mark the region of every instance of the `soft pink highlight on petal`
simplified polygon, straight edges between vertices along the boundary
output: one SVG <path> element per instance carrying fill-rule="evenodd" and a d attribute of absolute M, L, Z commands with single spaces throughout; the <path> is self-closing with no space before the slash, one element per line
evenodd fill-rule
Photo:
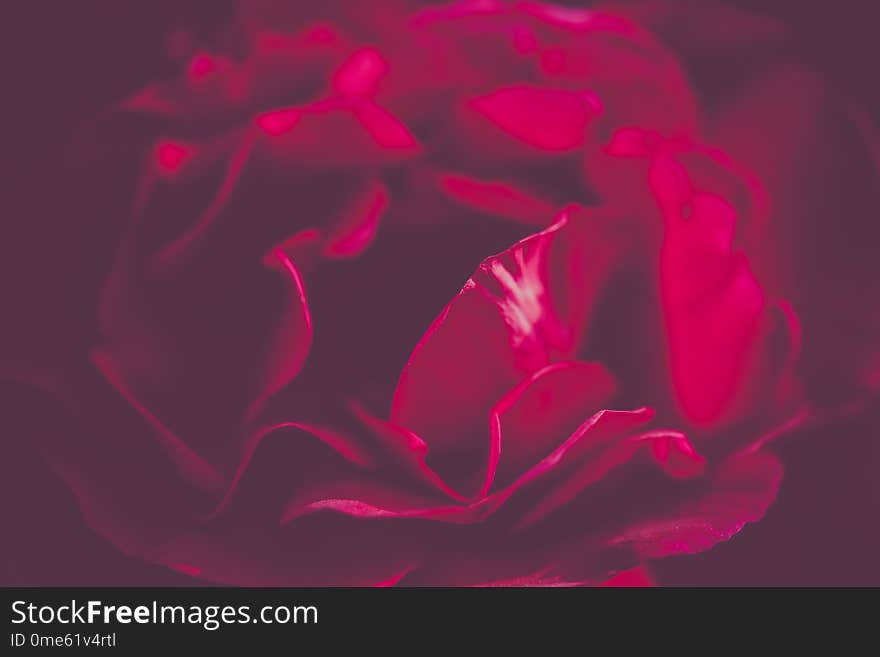
<path fill-rule="evenodd" d="M 156 151 L 157 162 L 161 170 L 166 173 L 173 173 L 179 170 L 184 163 L 189 159 L 192 154 L 192 148 L 178 143 L 168 141 L 158 144 Z"/>
<path fill-rule="evenodd" d="M 377 144 L 386 149 L 393 150 L 411 150 L 418 149 L 418 142 L 408 129 L 405 124 L 385 109 L 374 103 L 363 103 L 355 106 L 355 114 L 362 125 L 373 138 Z"/>
<path fill-rule="evenodd" d="M 373 416 L 360 406 L 352 403 L 352 409 L 363 423 L 372 430 L 381 443 L 388 456 L 394 461 L 405 467 L 407 471 L 453 500 L 464 501 L 464 496 L 454 490 L 426 463 L 425 458 L 429 449 L 427 443 L 419 436 L 413 432 L 392 422 L 382 420 Z"/>
<path fill-rule="evenodd" d="M 490 431 L 499 453 L 500 467 L 497 475 L 490 470 L 491 479 L 487 483 L 486 493 L 495 476 L 502 481 L 509 481 L 549 453 L 606 403 L 615 394 L 616 382 L 604 367 L 597 363 L 563 362 L 549 365 L 535 373 L 504 396 L 491 411 Z"/>
<path fill-rule="evenodd" d="M 728 457 L 712 476 L 712 487 L 695 500 L 684 502 L 677 508 L 658 518 L 635 522 L 609 539 L 609 545 L 628 548 L 645 560 L 661 558 L 675 554 L 690 554 L 702 551 L 719 542 L 727 540 L 737 533 L 749 522 L 760 520 L 774 500 L 782 478 L 783 466 L 776 457 L 765 452 L 752 454 L 746 453 Z"/>
<path fill-rule="evenodd" d="M 276 110 L 259 115 L 256 119 L 257 124 L 269 135 L 276 136 L 283 134 L 293 129 L 300 120 L 302 116 L 302 112 L 295 108 L 287 108 L 289 109 Z"/>
<path fill-rule="evenodd" d="M 591 117 L 595 114 L 595 106 L 589 95 L 535 87 L 518 86 L 500 89 L 488 95 L 471 99 L 468 104 L 474 111 L 511 136 L 541 150 L 558 152 L 572 150 L 583 145 Z"/>
<path fill-rule="evenodd" d="M 334 74 L 332 83 L 335 91 L 341 95 L 372 97 L 377 93 L 382 79 L 388 72 L 389 64 L 378 51 L 372 48 L 365 48 L 354 53 Z"/>
<path fill-rule="evenodd" d="M 282 252 L 287 258 L 296 263 L 301 263 L 323 239 L 323 235 L 321 231 L 315 228 L 308 228 L 295 233 L 270 249 L 263 257 L 262 261 L 264 266 L 271 269 L 277 269 L 283 267 L 284 260 L 279 258 L 278 251 Z"/>
<path fill-rule="evenodd" d="M 679 432 L 667 431 L 648 434 L 648 438 L 652 440 L 651 452 L 656 461 L 670 477 L 677 479 L 688 479 L 702 474 L 706 466 L 706 458 L 698 454 L 685 435 Z"/>
<path fill-rule="evenodd" d="M 547 3 L 524 0 L 518 0 L 512 3 L 516 10 L 541 19 L 556 26 L 579 32 L 589 28 L 614 26 L 616 30 L 623 34 L 628 32 L 623 28 L 626 24 L 622 20 L 593 10 L 563 6 Z"/>
<path fill-rule="evenodd" d="M 467 508 L 459 506 L 445 506 L 413 508 L 395 508 L 383 507 L 360 500 L 354 499 L 326 498 L 301 506 L 297 503 L 287 509 L 280 520 L 281 524 L 287 524 L 307 514 L 326 511 L 361 519 L 416 519 L 442 521 L 454 523 L 466 523 L 473 522 L 472 518 L 467 512 Z"/>
<path fill-rule="evenodd" d="M 372 242 L 378 231 L 381 217 L 389 204 L 390 196 L 387 188 L 381 181 L 377 180 L 370 184 L 364 192 L 358 196 L 339 223 L 334 227 L 333 231 L 323 249 L 324 254 L 331 257 L 350 258 L 361 254 Z"/>
<path fill-rule="evenodd" d="M 268 399 L 292 381 L 300 371 L 308 355 L 313 337 L 312 319 L 309 311 L 303 282 L 299 272 L 293 262 L 282 249 L 275 249 L 275 256 L 282 267 L 290 287 L 290 303 L 285 309 L 274 340 L 274 346 L 270 352 L 265 382 L 259 395 L 252 404 L 248 412 L 248 417 L 252 418 L 261 409 Z"/>
<path fill-rule="evenodd" d="M 414 566 L 403 569 L 401 572 L 387 579 L 375 584 L 375 588 L 386 588 L 395 586 L 418 566 Z"/>
<path fill-rule="evenodd" d="M 440 174 L 438 178 L 440 189 L 449 196 L 457 201 L 493 215 L 512 219 L 527 224 L 539 226 L 547 225 L 547 217 L 556 214 L 557 208 L 550 202 L 525 192 L 519 188 L 503 182 L 478 180 L 467 176 L 451 174 Z"/>
<path fill-rule="evenodd" d="M 209 54 L 205 53 L 198 53 L 191 61 L 189 65 L 188 72 L 190 79 L 195 82 L 202 80 L 218 70 L 218 64 L 215 58 Z"/>
<path fill-rule="evenodd" d="M 198 577 L 201 573 L 201 569 L 187 564 L 179 563 L 169 563 L 168 566 L 174 570 L 187 575 L 194 577 Z"/>
<path fill-rule="evenodd" d="M 598 586 L 613 588 L 617 587 L 624 588 L 639 588 L 656 587 L 657 585 L 648 568 L 644 566 L 639 566 L 634 568 L 622 571 L 612 577 Z"/>
<path fill-rule="evenodd" d="M 346 461 L 364 468 L 371 468 L 375 463 L 373 457 L 359 444 L 346 435 L 326 428 L 307 424 L 292 422 L 286 422 L 267 426 L 250 435 L 244 444 L 239 462 L 231 481 L 225 491 L 224 496 L 208 516 L 207 520 L 213 518 L 224 512 L 238 491 L 238 487 L 260 445 L 269 437 L 277 432 L 287 429 L 294 429 L 311 437 L 324 444 Z"/>

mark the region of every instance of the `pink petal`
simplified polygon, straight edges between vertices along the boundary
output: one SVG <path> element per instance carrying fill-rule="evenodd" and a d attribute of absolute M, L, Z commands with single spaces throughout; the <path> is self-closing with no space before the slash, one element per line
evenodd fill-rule
<path fill-rule="evenodd" d="M 529 468 L 550 453 L 611 398 L 615 391 L 615 381 L 605 368 L 595 363 L 565 362 L 547 366 L 537 372 L 510 391 L 491 411 L 490 422 L 493 442 L 497 443 L 500 463 L 494 478 L 497 485 L 502 485 Z"/>
<path fill-rule="evenodd" d="M 301 276 L 293 262 L 280 248 L 275 254 L 277 259 L 281 265 L 290 289 L 290 302 L 285 306 L 283 316 L 279 321 L 273 345 L 269 351 L 266 374 L 260 392 L 248 411 L 248 416 L 253 417 L 269 398 L 291 382 L 300 371 L 310 350 L 313 334 L 312 323 Z"/>
<path fill-rule="evenodd" d="M 268 134 L 262 145 L 283 162 L 302 166 L 325 165 L 376 164 L 412 157 L 420 151 L 420 145 L 402 122 L 377 104 L 365 99 L 323 101 L 299 108 L 291 108 L 262 115 L 259 120 Z M 267 121 L 272 129 L 266 130 Z"/>
<path fill-rule="evenodd" d="M 649 570 L 646 566 L 639 566 L 618 573 L 601 584 L 602 587 L 624 587 L 628 588 L 632 587 L 636 588 L 655 587 L 657 585 Z"/>
<path fill-rule="evenodd" d="M 377 233 L 382 214 L 387 209 L 389 202 L 389 192 L 381 181 L 377 180 L 369 184 L 367 188 L 355 198 L 351 206 L 333 229 L 324 247 L 324 254 L 333 257 L 354 257 L 360 254 L 371 244 Z"/>
<path fill-rule="evenodd" d="M 322 232 L 314 227 L 298 231 L 281 241 L 270 249 L 263 257 L 262 263 L 268 268 L 282 268 L 284 260 L 279 258 L 279 251 L 285 255 L 287 259 L 298 264 L 300 269 L 308 270 L 313 263 L 316 253 L 323 244 L 324 240 Z"/>
<path fill-rule="evenodd" d="M 294 107 L 286 109 L 270 111 L 257 116 L 256 121 L 259 127 L 263 129 L 266 133 L 273 136 L 277 136 L 287 132 L 293 129 L 302 117 L 302 112 Z"/>
<path fill-rule="evenodd" d="M 157 158 L 157 162 L 161 170 L 167 173 L 174 173 L 180 168 L 191 155 L 191 148 L 178 143 L 168 141 L 159 144 L 156 152 Z"/>
<path fill-rule="evenodd" d="M 460 501 L 464 499 L 446 483 L 425 461 L 429 446 L 415 433 L 401 426 L 382 420 L 371 415 L 361 407 L 355 405 L 353 409 L 359 418 L 373 433 L 379 439 L 382 449 L 391 461 L 403 467 L 406 473 L 428 485 L 430 489 L 437 491 L 451 499 Z"/>
<path fill-rule="evenodd" d="M 371 97 L 375 95 L 383 78 L 388 71 L 389 65 L 379 52 L 372 48 L 364 48 L 351 55 L 333 75 L 333 88 L 337 93 L 348 96 L 364 96 Z"/>
<path fill-rule="evenodd" d="M 595 102 L 590 95 L 535 87 L 517 86 L 500 89 L 488 95 L 474 98 L 468 101 L 469 108 L 511 137 L 544 151 L 562 152 L 578 148 L 583 145 L 591 118 L 598 112 Z"/>
<path fill-rule="evenodd" d="M 564 214 L 554 226 L 521 242 L 499 256 L 488 259 L 430 327 L 414 351 L 399 380 L 392 404 L 392 421 L 415 431 L 436 450 L 476 448 L 486 437 L 486 421 L 493 406 L 520 381 L 553 362 L 572 359 L 582 343 L 590 312 L 600 290 L 617 262 L 616 255 L 620 242 L 610 218 L 587 212 L 573 211 Z"/>
<path fill-rule="evenodd" d="M 688 479 L 699 475 L 704 471 L 706 464 L 706 459 L 697 453 L 684 434 L 676 432 L 661 432 L 654 435 L 651 447 L 652 454 L 655 460 L 670 477 L 677 479 Z"/>
<path fill-rule="evenodd" d="M 655 559 L 676 554 L 700 552 L 722 541 L 728 540 L 742 529 L 745 524 L 761 519 L 775 499 L 783 473 L 783 466 L 776 457 L 765 452 L 730 456 L 714 473 L 710 489 L 695 500 L 682 503 L 678 508 L 650 520 L 639 521 L 616 533 L 609 541 L 610 546 L 632 549 L 641 559 Z"/>
<path fill-rule="evenodd" d="M 487 181 L 475 179 L 468 176 L 451 174 L 441 174 L 438 181 L 441 190 L 454 200 L 492 215 L 508 218 L 530 225 L 543 226 L 547 224 L 548 218 L 554 215 L 557 210 L 553 203 L 503 182 Z"/>
<path fill-rule="evenodd" d="M 455 522 L 456 518 L 463 515 L 463 508 L 438 499 L 434 496 L 422 494 L 372 478 L 350 478 L 337 482 L 329 481 L 310 489 L 290 500 L 280 519 L 281 524 L 291 523 L 307 515 L 324 511 L 366 520 L 387 519 L 424 519 Z"/>
<path fill-rule="evenodd" d="M 666 235 L 661 256 L 661 288 L 668 335 L 674 385 L 682 410 L 689 419 L 697 424 L 710 425 L 728 418 L 742 398 L 750 381 L 747 377 L 764 347 L 766 302 L 764 294 L 745 257 L 731 249 L 736 218 L 734 209 L 721 199 L 691 190 L 688 175 L 682 167 L 671 160 L 657 158 L 652 167 L 652 190 L 666 220 Z"/>
<path fill-rule="evenodd" d="M 387 150 L 408 153 L 420 150 L 418 143 L 403 122 L 377 104 L 364 102 L 357 104 L 354 109 L 357 119 L 379 146 Z"/>

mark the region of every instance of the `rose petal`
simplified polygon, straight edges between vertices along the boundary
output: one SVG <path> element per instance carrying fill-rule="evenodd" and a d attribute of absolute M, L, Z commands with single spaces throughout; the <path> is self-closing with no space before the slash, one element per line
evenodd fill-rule
<path fill-rule="evenodd" d="M 591 95 L 558 90 L 524 86 L 501 88 L 490 94 L 470 99 L 467 103 L 468 108 L 510 137 L 543 151 L 564 152 L 579 148 L 585 141 L 590 120 L 599 111 L 596 102 Z"/>
<path fill-rule="evenodd" d="M 720 198 L 693 190 L 686 170 L 671 159 L 661 156 L 653 160 L 650 186 L 665 219 L 665 237 L 661 255 L 661 293 L 668 334 L 673 381 L 681 410 L 693 423 L 706 426 L 729 420 L 733 413 L 744 401 L 744 396 L 757 394 L 749 386 L 756 382 L 749 376 L 765 353 L 767 332 L 766 301 L 764 293 L 744 255 L 733 250 L 733 237 L 736 218 L 734 209 Z"/>
<path fill-rule="evenodd" d="M 450 174 L 440 174 L 438 180 L 440 189 L 451 198 L 459 202 L 487 213 L 532 225 L 543 226 L 547 224 L 547 217 L 555 215 L 556 208 L 553 203 L 503 182 L 477 180 L 469 176 Z"/>
<path fill-rule="evenodd" d="M 278 441 L 282 438 L 287 438 L 285 457 L 291 466 L 284 478 L 288 480 L 295 467 L 313 471 L 322 469 L 329 481 L 334 473 L 329 471 L 327 463 L 348 475 L 356 470 L 344 466 L 351 465 L 367 469 L 375 466 L 375 460 L 366 448 L 344 433 L 321 427 L 295 422 L 286 422 L 265 427 L 251 434 L 245 442 L 234 474 L 222 498 L 208 517 L 213 518 L 224 512 L 239 494 L 239 486 L 243 478 L 266 480 L 272 476 L 262 472 L 259 477 L 253 473 L 252 462 L 261 446 L 269 440 Z M 290 440 L 293 436 L 299 440 Z M 325 468 L 318 468 L 322 463 Z"/>
<path fill-rule="evenodd" d="M 379 52 L 372 48 L 364 48 L 351 55 L 334 74 L 332 84 L 335 91 L 340 94 L 348 96 L 364 96 L 371 97 L 376 94 L 382 79 L 388 71 L 389 65 Z"/>
<path fill-rule="evenodd" d="M 265 145 L 278 160 L 291 163 L 318 165 L 379 164 L 413 156 L 420 151 L 420 146 L 408 129 L 400 120 L 374 102 L 364 99 L 331 99 L 296 108 L 287 108 L 260 115 L 258 122 L 266 133 Z"/>
<path fill-rule="evenodd" d="M 302 368 L 310 350 L 313 334 L 311 316 L 309 312 L 303 282 L 299 272 L 291 259 L 281 250 L 276 250 L 276 258 L 281 265 L 290 289 L 291 297 L 278 324 L 273 344 L 268 353 L 266 372 L 257 397 L 248 411 L 248 416 L 253 417 L 271 396 L 275 394 L 293 380 Z"/>
<path fill-rule="evenodd" d="M 601 365 L 593 363 L 566 362 L 550 365 L 540 370 L 509 392 L 492 410 L 490 417 L 490 427 L 493 442 L 497 447 L 500 462 L 494 476 L 495 485 L 502 486 L 550 453 L 580 426 L 586 417 L 590 417 L 610 399 L 615 391 L 616 384 L 612 376 Z M 487 482 L 487 490 L 492 481 Z"/>
<path fill-rule="evenodd" d="M 624 587 L 628 588 L 633 587 L 637 588 L 654 587 L 657 585 L 649 570 L 646 566 L 639 566 L 618 573 L 601 584 L 602 587 Z"/>
<path fill-rule="evenodd" d="M 438 451 L 482 444 L 489 411 L 502 396 L 524 378 L 551 363 L 573 358 L 582 342 L 589 315 L 601 287 L 615 265 L 620 239 L 608 217 L 574 210 L 565 214 L 554 226 L 519 243 L 500 256 L 488 259 L 428 330 L 413 353 L 398 382 L 392 405 L 391 421 L 414 430 Z"/>
<path fill-rule="evenodd" d="M 351 206 L 333 228 L 323 249 L 325 254 L 332 257 L 353 257 L 358 255 L 366 249 L 375 237 L 379 227 L 380 218 L 388 206 L 389 202 L 389 192 L 383 183 L 377 180 L 372 182 L 360 195 L 355 198 Z"/>
<path fill-rule="evenodd" d="M 625 529 L 618 532 L 609 540 L 609 545 L 633 550 L 641 559 L 655 559 L 676 554 L 701 552 L 718 543 L 729 539 L 743 528 L 745 524 L 761 519 L 774 500 L 782 478 L 783 467 L 777 458 L 765 452 L 730 456 L 714 473 L 711 488 L 698 499 L 682 503 L 678 509 L 650 520 L 634 522 Z"/>
<path fill-rule="evenodd" d="M 661 432 L 654 435 L 652 440 L 651 451 L 655 460 L 670 477 L 677 479 L 689 479 L 702 473 L 706 465 L 706 459 L 697 453 L 684 434 L 676 432 Z"/>
<path fill-rule="evenodd" d="M 493 510 L 515 495 L 507 510 L 519 514 L 514 521 L 520 530 L 535 522 L 556 508 L 574 499 L 584 488 L 600 479 L 612 468 L 627 461 L 636 451 L 630 446 L 639 444 L 635 439 L 623 440 L 653 418 L 653 410 L 646 408 L 629 411 L 602 410 L 587 420 L 560 445 L 509 485 L 486 498 L 480 505 Z"/>
<path fill-rule="evenodd" d="M 356 405 L 353 409 L 359 418 L 374 434 L 381 442 L 382 447 L 391 460 L 403 466 L 408 474 L 425 483 L 431 488 L 454 500 L 463 500 L 462 496 L 451 488 L 426 462 L 425 458 L 428 452 L 428 445 L 416 434 L 405 428 L 372 416 L 362 408 Z"/>

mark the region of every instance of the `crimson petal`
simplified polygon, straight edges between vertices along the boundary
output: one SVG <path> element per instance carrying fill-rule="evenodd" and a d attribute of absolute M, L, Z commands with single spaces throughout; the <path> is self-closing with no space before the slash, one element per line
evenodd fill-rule
<path fill-rule="evenodd" d="M 576 149 L 584 144 L 591 118 L 601 110 L 598 101 L 592 94 L 540 88 L 521 85 L 499 89 L 487 95 L 470 99 L 467 104 L 469 109 L 510 137 L 542 151 L 564 152 Z M 485 130 L 477 130 L 477 136 L 485 134 Z"/>
<path fill-rule="evenodd" d="M 547 366 L 513 389 L 491 410 L 490 429 L 500 462 L 494 477 L 495 484 L 501 486 L 551 452 L 556 445 L 560 444 L 580 426 L 585 418 L 591 416 L 611 398 L 615 391 L 615 381 L 605 368 L 596 363 L 564 362 Z"/>
<path fill-rule="evenodd" d="M 564 213 L 554 226 L 522 241 L 499 256 L 488 259 L 426 332 L 401 374 L 392 403 L 391 421 L 417 432 L 435 450 L 474 449 L 484 439 L 489 412 L 503 395 L 525 378 L 549 364 L 573 358 L 582 344 L 593 304 L 614 267 L 623 238 L 611 218 L 598 213 L 575 210 Z"/>
<path fill-rule="evenodd" d="M 652 191 L 665 219 L 665 237 L 661 255 L 661 293 L 666 321 L 674 385 L 683 412 L 695 424 L 709 426 L 728 420 L 747 395 L 754 396 L 754 370 L 766 355 L 768 328 L 767 301 L 763 290 L 744 255 L 733 250 L 736 211 L 721 198 L 693 190 L 686 170 L 670 158 L 659 156 L 654 159 L 651 170 Z"/>
<path fill-rule="evenodd" d="M 615 533 L 608 542 L 610 546 L 628 548 L 644 559 L 656 559 L 676 554 L 700 552 L 737 534 L 747 523 L 761 519 L 776 497 L 783 473 L 783 466 L 775 456 L 766 452 L 736 454 L 725 460 L 714 473 L 710 489 L 697 500 L 683 503 L 677 509 L 649 520 L 637 522 Z"/>

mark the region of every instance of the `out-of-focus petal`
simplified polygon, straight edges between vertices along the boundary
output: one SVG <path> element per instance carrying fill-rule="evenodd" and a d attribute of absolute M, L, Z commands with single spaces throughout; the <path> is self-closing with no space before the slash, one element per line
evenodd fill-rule
<path fill-rule="evenodd" d="M 670 158 L 659 156 L 653 160 L 650 177 L 652 192 L 664 216 L 665 236 L 661 254 L 660 275 L 661 295 L 668 334 L 673 382 L 682 411 L 694 423 L 705 426 L 729 420 L 732 412 L 760 391 L 753 390 L 755 369 L 766 355 L 768 327 L 766 296 L 744 254 L 733 249 L 733 241 L 736 219 L 735 210 L 722 199 L 693 189 L 686 170 Z"/>
<path fill-rule="evenodd" d="M 275 255 L 290 289 L 290 302 L 286 304 L 266 359 L 266 369 L 265 378 L 257 397 L 251 406 L 248 415 L 253 416 L 270 397 L 292 381 L 302 368 L 310 349 L 313 335 L 311 318 L 308 308 L 304 286 L 300 273 L 291 259 L 282 250 L 277 250 Z"/>
<path fill-rule="evenodd" d="M 653 458 L 670 477 L 677 479 L 689 479 L 702 473 L 706 465 L 706 459 L 695 450 L 685 435 L 678 432 L 659 432 L 652 440 L 651 450 Z"/>
<path fill-rule="evenodd" d="M 324 253 L 331 257 L 355 257 L 366 249 L 375 237 L 378 230 L 381 216 L 388 206 L 390 200 L 388 190 L 382 182 L 377 180 L 368 185 L 353 201 L 351 206 L 332 229 L 324 248 Z"/>
<path fill-rule="evenodd" d="M 517 529 L 525 530 L 575 500 L 589 487 L 601 481 L 613 471 L 631 461 L 640 450 L 649 447 L 654 447 L 659 442 L 665 444 L 668 439 L 664 433 L 650 432 L 632 435 L 618 428 L 616 439 L 606 446 L 594 447 L 593 453 L 574 466 L 557 474 L 551 486 L 535 497 L 533 506 L 517 523 Z M 702 468 L 685 471 L 681 469 L 671 469 L 666 462 L 660 461 L 665 471 L 677 478 L 690 477 L 700 473 Z M 688 445 L 680 450 L 694 455 L 697 459 L 694 449 Z M 683 435 L 678 435 L 677 439 L 687 442 Z"/>
<path fill-rule="evenodd" d="M 556 509 L 577 497 L 584 489 L 600 480 L 612 469 L 629 460 L 644 441 L 632 436 L 653 417 L 653 410 L 646 408 L 629 411 L 602 410 L 586 420 L 563 442 L 509 485 L 493 493 L 483 502 L 484 506 L 494 509 L 503 504 L 509 505 L 507 511 L 518 529 L 525 529 Z"/>
<path fill-rule="evenodd" d="M 683 502 L 675 511 L 665 513 L 650 520 L 633 522 L 628 528 L 615 533 L 608 545 L 630 549 L 643 559 L 654 559 L 677 554 L 695 553 L 706 549 L 719 542 L 727 540 L 738 532 L 748 523 L 761 519 L 776 497 L 783 473 L 783 466 L 776 457 L 765 452 L 730 456 L 713 474 L 710 488 L 695 500 Z"/>
<path fill-rule="evenodd" d="M 524 14 L 556 28 L 555 37 L 538 49 L 538 67 L 543 77 L 551 84 L 577 90 L 589 89 L 601 99 L 603 111 L 597 129 L 607 134 L 618 128 L 629 126 L 649 127 L 671 135 L 691 135 L 697 130 L 700 120 L 697 102 L 677 58 L 650 33 L 623 16 L 599 11 L 557 7 L 530 2 L 516 4 Z"/>
<path fill-rule="evenodd" d="M 370 48 L 364 48 L 351 55 L 334 74 L 332 84 L 335 91 L 342 95 L 371 97 L 376 94 L 382 79 L 388 71 L 388 63 L 377 50 Z"/>
<path fill-rule="evenodd" d="M 552 216 L 556 210 L 555 206 L 550 202 L 504 182 L 478 180 L 468 176 L 445 173 L 438 176 L 439 188 L 449 197 L 465 205 L 475 208 L 492 215 L 515 220 L 527 224 L 541 226 L 546 224 L 548 216 Z"/>
<path fill-rule="evenodd" d="M 608 401 L 614 393 L 616 384 L 612 376 L 598 363 L 562 362 L 544 367 L 505 395 L 492 410 L 490 418 L 490 430 L 493 442 L 497 444 L 499 463 L 494 479 L 495 486 L 502 486 L 549 454 L 581 425 L 586 417 L 590 417 Z"/>
<path fill-rule="evenodd" d="M 354 410 L 365 426 L 369 428 L 380 442 L 384 458 L 402 467 L 405 474 L 410 475 L 416 480 L 426 484 L 432 489 L 441 493 L 451 499 L 460 501 L 464 498 L 450 487 L 426 462 L 425 457 L 428 452 L 428 445 L 416 434 L 404 427 L 374 417 L 362 408 L 355 406 Z"/>
<path fill-rule="evenodd" d="M 584 144 L 591 118 L 599 113 L 599 105 L 592 94 L 540 88 L 521 85 L 499 89 L 490 94 L 470 99 L 467 104 L 468 109 L 485 122 L 487 127 L 475 131 L 474 137 L 484 141 L 493 134 L 490 130 L 498 131 L 509 138 L 546 152 L 565 152 L 579 148 Z M 493 139 L 493 143 L 501 141 L 498 135 Z"/>
<path fill-rule="evenodd" d="M 318 165 L 380 164 L 414 156 L 421 150 L 419 144 L 404 124 L 385 109 L 366 99 L 339 100 L 320 101 L 300 108 L 281 109 L 259 115 L 257 122 L 266 132 L 266 146 L 282 162 Z"/>
<path fill-rule="evenodd" d="M 601 584 L 602 587 L 623 588 L 641 588 L 654 587 L 657 585 L 655 580 L 645 565 L 622 571 L 618 573 Z"/>

